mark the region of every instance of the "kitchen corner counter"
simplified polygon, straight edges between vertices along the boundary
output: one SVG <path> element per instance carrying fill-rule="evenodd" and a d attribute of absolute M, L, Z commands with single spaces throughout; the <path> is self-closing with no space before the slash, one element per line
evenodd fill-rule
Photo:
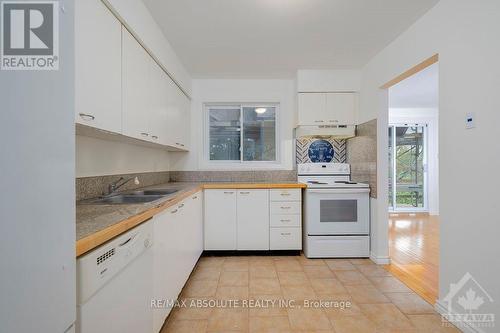
<path fill-rule="evenodd" d="M 163 198 L 149 203 L 131 204 L 116 204 L 112 205 L 100 204 L 91 204 L 85 201 L 77 202 L 76 209 L 76 257 L 80 256 L 153 217 L 153 216 L 174 205 L 193 194 L 204 189 L 262 189 L 285 188 L 305 188 L 305 185 L 297 182 L 282 182 L 276 183 L 262 182 L 242 183 L 228 182 L 200 183 L 195 183 L 173 182 L 148 187 L 145 189 L 175 189 L 179 190 L 175 194 L 166 196 Z"/>

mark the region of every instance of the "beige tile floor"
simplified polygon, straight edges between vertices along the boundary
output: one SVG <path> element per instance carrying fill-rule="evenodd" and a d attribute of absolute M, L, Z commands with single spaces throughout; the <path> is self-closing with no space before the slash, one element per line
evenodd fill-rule
<path fill-rule="evenodd" d="M 194 271 L 182 292 L 181 299 L 186 299 L 188 306 L 193 301 L 217 301 L 220 307 L 178 307 L 173 309 L 161 333 L 234 332 L 279 332 L 307 333 L 322 332 L 350 333 L 363 332 L 390 333 L 460 332 L 451 325 L 443 326 L 439 315 L 434 311 L 433 307 L 385 270 L 366 259 L 308 259 L 302 256 L 286 256 L 204 257 L 200 259 Z M 323 300 L 328 306 L 304 307 L 304 300 Z M 286 306 L 262 306 L 266 304 L 271 304 L 271 300 L 293 300 Z M 342 309 L 334 306 L 343 301 L 350 302 L 350 307 Z M 245 300 L 261 301 L 251 307 L 245 305 Z M 229 301 L 238 302 L 237 306 L 230 306 Z"/>

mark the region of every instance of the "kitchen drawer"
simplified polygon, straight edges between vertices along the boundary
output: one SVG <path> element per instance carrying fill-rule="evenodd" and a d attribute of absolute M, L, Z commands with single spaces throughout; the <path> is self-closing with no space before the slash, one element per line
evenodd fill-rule
<path fill-rule="evenodd" d="M 271 202 L 271 215 L 282 215 L 297 214 L 301 214 L 301 206 L 302 206 L 300 201 L 294 201 L 292 202 Z"/>
<path fill-rule="evenodd" d="M 302 247 L 302 233 L 300 227 L 294 227 L 288 228 L 270 228 L 270 250 L 300 250 Z"/>
<path fill-rule="evenodd" d="M 270 192 L 270 200 L 273 201 L 301 201 L 301 189 L 271 189 Z"/>
<path fill-rule="evenodd" d="M 273 227 L 301 227 L 301 216 L 302 215 L 299 214 L 295 215 L 271 215 L 270 226 Z"/>

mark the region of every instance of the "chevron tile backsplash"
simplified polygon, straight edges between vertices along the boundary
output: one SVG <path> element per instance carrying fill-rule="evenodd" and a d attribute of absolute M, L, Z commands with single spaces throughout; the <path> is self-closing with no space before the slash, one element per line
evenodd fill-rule
<path fill-rule="evenodd" d="M 308 154 L 309 148 L 313 142 L 323 140 L 329 142 L 333 146 L 334 152 L 334 156 L 331 162 L 334 163 L 346 163 L 347 157 L 346 140 L 336 140 L 332 138 L 320 138 L 322 139 L 314 138 L 298 138 L 296 141 L 296 163 L 310 163 L 312 162 Z"/>

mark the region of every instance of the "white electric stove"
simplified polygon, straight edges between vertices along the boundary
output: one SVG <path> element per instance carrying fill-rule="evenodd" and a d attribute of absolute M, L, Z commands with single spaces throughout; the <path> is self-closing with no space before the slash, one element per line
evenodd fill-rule
<path fill-rule="evenodd" d="M 350 175 L 350 165 L 342 163 L 308 163 L 298 165 L 298 181 L 307 184 L 304 199 L 304 252 L 307 258 L 338 258 L 369 257 L 370 239 L 369 184 L 352 182 Z"/>

